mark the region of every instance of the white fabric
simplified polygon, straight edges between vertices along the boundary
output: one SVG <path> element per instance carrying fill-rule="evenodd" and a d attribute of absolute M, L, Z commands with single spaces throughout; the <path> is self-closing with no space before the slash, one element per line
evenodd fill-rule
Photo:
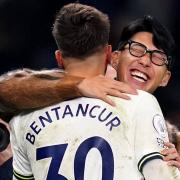
<path fill-rule="evenodd" d="M 60 174 L 70 180 L 81 180 L 80 172 L 84 172 L 84 180 L 102 180 L 102 172 L 106 180 L 141 180 L 143 177 L 137 167 L 140 160 L 147 154 L 160 151 L 163 145 L 162 141 L 167 140 L 167 133 L 163 126 L 164 119 L 162 115 L 161 110 L 155 98 L 151 95 L 140 90 L 138 96 L 131 95 L 130 101 L 112 97 L 117 106 L 113 107 L 97 99 L 85 98 L 79 98 L 61 103 L 27 114 L 22 114 L 14 118 L 11 122 L 11 142 L 14 155 L 13 164 L 14 170 L 18 173 L 27 176 L 33 174 L 36 180 L 42 180 L 46 179 L 49 172 L 50 179 L 55 179 L 55 175 Z M 39 161 L 36 156 L 37 151 L 45 151 L 45 149 L 51 150 L 49 156 L 46 151 L 44 158 L 39 156 Z M 56 154 L 58 164 L 54 165 L 54 160 L 51 156 Z M 35 142 L 28 140 L 30 136 L 35 138 Z M 78 163 L 84 159 L 85 165 Z M 78 170 L 75 178 L 74 168 Z M 39 148 L 45 148 L 42 150 L 36 150 Z M 56 151 L 53 149 L 56 145 Z M 148 166 L 148 162 L 144 165 Z M 48 169 L 53 165 L 52 169 Z M 114 175 L 110 175 L 114 171 Z M 113 167 L 114 160 L 114 168 Z"/>
<path fill-rule="evenodd" d="M 149 162 L 148 163 L 148 164 L 144 166 L 143 173 L 146 178 L 144 179 L 149 180 L 178 180 L 180 179 L 179 172 L 179 170 L 177 168 L 173 167 L 169 168 L 166 164 L 166 162 L 162 162 L 162 161 L 158 159 L 154 159 L 156 160 L 153 160 Z"/>

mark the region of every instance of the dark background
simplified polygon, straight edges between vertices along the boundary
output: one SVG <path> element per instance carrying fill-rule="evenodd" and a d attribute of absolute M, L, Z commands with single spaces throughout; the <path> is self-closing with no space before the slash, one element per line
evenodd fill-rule
<path fill-rule="evenodd" d="M 56 45 L 51 34 L 52 26 L 56 12 L 59 10 L 62 5 L 76 1 L 64 0 L 0 0 L 0 74 L 19 68 L 31 68 L 35 69 L 50 68 L 56 67 L 56 62 L 54 56 L 54 52 L 56 49 Z M 179 36 L 180 28 L 179 22 L 180 8 L 177 0 L 98 0 L 81 0 L 78 2 L 86 4 L 92 5 L 106 13 L 110 16 L 111 24 L 110 44 L 115 48 L 117 47 L 118 39 L 122 29 L 127 23 L 146 14 L 151 14 L 160 20 L 172 33 L 176 42 L 176 53 L 174 66 L 171 80 L 168 87 L 157 91 L 155 95 L 156 95 L 160 103 L 166 118 L 169 119 L 180 127 L 180 71 L 180 63 L 179 59 L 180 55 L 180 34 Z"/>

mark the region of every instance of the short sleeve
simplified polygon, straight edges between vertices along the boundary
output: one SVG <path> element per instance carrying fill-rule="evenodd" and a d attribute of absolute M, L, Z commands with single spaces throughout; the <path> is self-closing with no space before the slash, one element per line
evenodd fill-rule
<path fill-rule="evenodd" d="M 17 116 L 13 118 L 10 123 L 11 137 L 11 145 L 13 153 L 13 179 L 24 180 L 24 179 L 29 180 L 35 179 L 34 178 L 32 174 L 31 166 L 29 162 L 28 158 L 26 154 L 26 151 L 24 147 L 24 135 L 23 137 L 24 128 L 22 128 L 23 123 L 19 117 L 20 116 Z"/>
<path fill-rule="evenodd" d="M 139 170 L 142 174 L 142 170 L 145 164 L 154 159 L 163 159 L 163 157 L 160 153 L 160 152 L 164 147 L 164 141 L 168 141 L 168 137 L 167 130 L 164 118 L 160 107 L 155 97 L 147 93 L 146 93 L 141 96 L 141 97 L 139 102 L 138 102 L 136 110 L 134 115 L 135 125 L 135 145 L 134 143 L 136 162 Z"/>

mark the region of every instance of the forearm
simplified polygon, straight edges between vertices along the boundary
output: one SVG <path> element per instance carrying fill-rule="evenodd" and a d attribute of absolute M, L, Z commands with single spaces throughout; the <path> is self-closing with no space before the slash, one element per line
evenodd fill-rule
<path fill-rule="evenodd" d="M 159 159 L 155 159 L 157 160 L 152 160 L 145 165 L 143 169 L 143 174 L 146 180 L 161 180 L 159 179 L 168 180 L 180 180 L 180 177 L 179 172 L 177 168 L 168 166 L 166 163 Z"/>
<path fill-rule="evenodd" d="M 82 78 L 70 76 L 63 76 L 53 80 L 49 80 L 41 78 L 34 79 L 34 81 L 29 83 L 34 85 L 33 90 L 32 92 L 32 88 L 27 86 L 28 91 L 24 92 L 24 97 L 22 98 L 18 98 L 21 96 L 20 92 L 16 98 L 18 100 L 14 101 L 14 105 L 17 105 L 17 109 L 21 110 L 33 108 L 37 108 L 46 106 L 60 102 L 66 100 L 79 97 L 81 96 L 77 87 L 78 83 L 81 82 Z M 18 102 L 18 104 L 15 103 Z"/>
<path fill-rule="evenodd" d="M 53 70 L 54 71 L 44 71 L 38 72 L 34 71 L 26 72 L 22 71 L 20 72 L 12 73 L 12 75 L 6 76 L 0 80 L 0 112 L 7 113 L 12 113 L 24 110 L 29 109 L 37 108 L 56 103 L 61 101 L 66 100 L 71 98 L 80 97 L 80 94 L 77 88 L 77 84 L 83 79 L 78 77 L 66 76 L 64 73 Z"/>

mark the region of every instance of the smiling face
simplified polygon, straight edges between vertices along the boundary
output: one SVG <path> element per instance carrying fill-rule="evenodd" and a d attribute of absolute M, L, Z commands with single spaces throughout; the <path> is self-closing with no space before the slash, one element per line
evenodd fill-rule
<path fill-rule="evenodd" d="M 117 71 L 117 79 L 120 81 L 126 82 L 127 83 L 134 87 L 134 88 L 139 89 L 152 93 L 160 86 L 166 86 L 168 82 L 171 75 L 170 71 L 168 71 L 166 65 L 160 66 L 158 66 L 152 63 L 150 59 L 150 54 L 146 54 L 142 57 L 135 57 L 130 54 L 128 48 L 124 48 L 126 49 L 117 52 L 117 51 L 112 54 L 112 65 Z M 158 50 L 153 43 L 152 38 L 152 34 L 148 32 L 139 32 L 134 35 L 131 39 L 132 40 L 140 43 L 145 45 L 148 49 L 153 50 Z"/>

